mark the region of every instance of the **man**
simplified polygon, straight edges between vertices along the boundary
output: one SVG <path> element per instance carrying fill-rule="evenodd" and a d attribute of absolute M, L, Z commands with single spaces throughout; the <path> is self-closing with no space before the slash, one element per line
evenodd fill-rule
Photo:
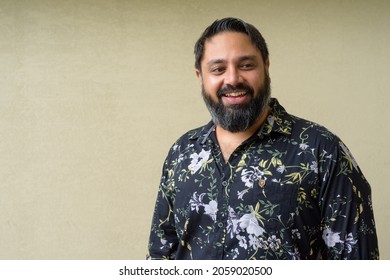
<path fill-rule="evenodd" d="M 288 114 L 276 99 L 270 97 L 269 61 L 267 46 L 261 34 L 254 26 L 234 18 L 227 18 L 216 21 L 206 29 L 195 45 L 196 74 L 200 82 L 203 97 L 213 119 L 209 124 L 184 134 L 172 147 L 165 162 L 151 229 L 148 258 L 153 259 L 379 259 L 379 254 L 372 205 L 370 187 L 349 151 L 340 139 L 325 128 L 312 122 Z"/>

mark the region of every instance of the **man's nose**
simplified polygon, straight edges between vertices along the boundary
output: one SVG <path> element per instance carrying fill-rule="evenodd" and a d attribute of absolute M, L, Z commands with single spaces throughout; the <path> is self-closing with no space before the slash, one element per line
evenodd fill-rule
<path fill-rule="evenodd" d="M 240 71 L 234 67 L 232 67 L 228 69 L 225 74 L 225 84 L 236 85 L 242 82 L 242 78 L 240 74 Z"/>

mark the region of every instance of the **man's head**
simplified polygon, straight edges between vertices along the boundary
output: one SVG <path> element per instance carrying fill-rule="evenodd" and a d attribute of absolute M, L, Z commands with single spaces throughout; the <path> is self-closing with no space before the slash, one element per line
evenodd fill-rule
<path fill-rule="evenodd" d="M 195 60 L 196 74 L 200 81 L 204 100 L 211 114 L 215 124 L 231 132 L 240 132 L 246 130 L 255 124 L 267 109 L 270 97 L 270 86 L 268 50 L 265 42 L 259 31 L 253 26 L 235 18 L 226 18 L 216 21 L 206 29 L 195 45 Z"/>

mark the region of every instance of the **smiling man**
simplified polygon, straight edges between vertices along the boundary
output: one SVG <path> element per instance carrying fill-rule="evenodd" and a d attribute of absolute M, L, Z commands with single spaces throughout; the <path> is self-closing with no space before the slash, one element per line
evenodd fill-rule
<path fill-rule="evenodd" d="M 289 114 L 270 93 L 269 61 L 267 45 L 261 34 L 254 26 L 236 18 L 225 18 L 214 22 L 205 30 L 195 45 L 195 61 L 196 75 L 200 83 L 202 95 L 213 120 L 208 125 L 186 132 L 171 148 L 164 164 L 150 235 L 148 259 L 379 259 L 379 253 L 372 204 L 370 186 L 346 146 L 338 137 L 322 126 Z"/>

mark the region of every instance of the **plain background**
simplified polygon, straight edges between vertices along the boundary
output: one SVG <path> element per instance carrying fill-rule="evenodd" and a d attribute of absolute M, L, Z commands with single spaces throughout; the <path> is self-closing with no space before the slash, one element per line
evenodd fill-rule
<path fill-rule="evenodd" d="M 209 115 L 203 103 L 194 70 L 193 45 L 206 26 L 216 19 L 228 16 L 240 17 L 258 27 L 268 42 L 271 65 L 272 93 L 289 112 L 322 124 L 341 137 L 351 150 L 372 187 L 374 207 L 382 259 L 390 259 L 389 226 L 389 169 L 390 35 L 390 0 L 330 0 L 261 1 L 199 0 L 195 1 L 101 0 L 0 0 L 0 259 L 145 259 L 151 219 L 163 162 L 170 146 L 182 134 L 209 121 Z"/>

